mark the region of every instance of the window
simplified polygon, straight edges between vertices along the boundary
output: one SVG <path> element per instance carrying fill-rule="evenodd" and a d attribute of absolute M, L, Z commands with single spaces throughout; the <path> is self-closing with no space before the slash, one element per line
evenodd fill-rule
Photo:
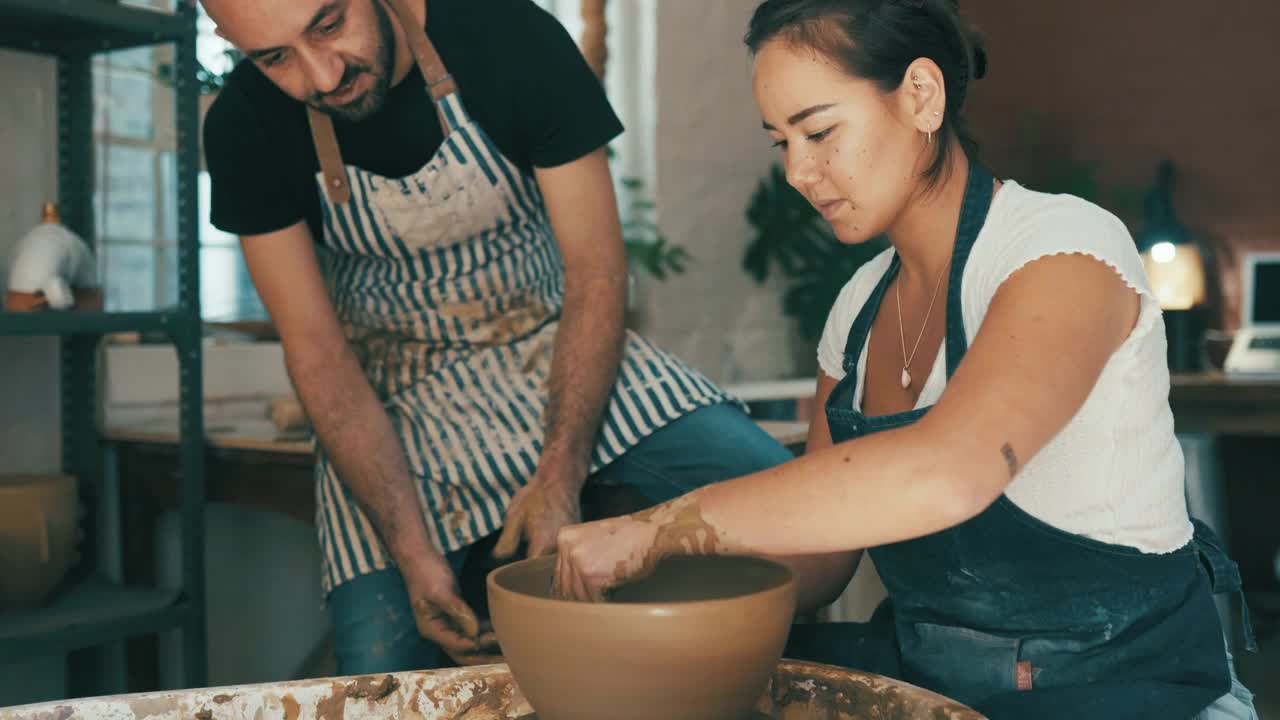
<path fill-rule="evenodd" d="M 656 74 L 656 0 L 613 0 L 605 3 L 606 15 L 608 57 L 606 65 L 605 86 L 614 108 L 627 130 L 613 145 L 615 170 L 621 176 L 642 178 L 651 186 L 656 175 L 655 147 L 656 119 L 656 92 L 654 81 Z M 557 18 L 575 40 L 581 44 L 584 26 L 583 8 L 590 0 L 533 0 Z"/>
<path fill-rule="evenodd" d="M 94 60 L 95 216 L 98 261 L 109 310 L 134 311 L 170 306 L 177 302 L 177 183 L 172 89 L 163 76 L 173 60 L 173 48 L 165 46 L 100 54 Z M 202 315 L 209 321 L 263 319 L 267 316 L 255 294 L 235 238 L 209 225 L 209 177 L 202 169 L 198 179 L 198 224 Z M 214 72 L 223 72 L 235 61 L 227 55 L 228 45 L 215 34 L 213 24 L 201 11 L 198 23 L 197 53 L 202 65 Z M 173 0 L 130 0 L 134 4 L 173 9 Z"/>

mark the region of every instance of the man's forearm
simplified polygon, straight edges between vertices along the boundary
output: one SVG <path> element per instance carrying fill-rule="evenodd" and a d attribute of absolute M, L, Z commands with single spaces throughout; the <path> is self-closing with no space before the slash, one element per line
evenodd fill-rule
<path fill-rule="evenodd" d="M 575 284 L 572 280 L 567 284 L 563 312 L 555 342 L 549 384 L 549 396 L 545 420 L 546 437 L 542 460 L 544 467 L 551 460 L 563 471 L 556 479 L 581 484 L 585 479 L 590 456 L 603 414 L 616 380 L 624 342 L 625 272 L 616 277 L 606 276 Z"/>
<path fill-rule="evenodd" d="M 351 491 L 398 563 L 403 563 L 405 557 L 432 548 L 421 514 L 417 491 L 401 445 L 388 416 L 365 377 L 353 353 L 345 345 L 335 352 L 318 352 L 313 348 L 287 355 L 290 374 L 320 442 L 344 483 Z"/>

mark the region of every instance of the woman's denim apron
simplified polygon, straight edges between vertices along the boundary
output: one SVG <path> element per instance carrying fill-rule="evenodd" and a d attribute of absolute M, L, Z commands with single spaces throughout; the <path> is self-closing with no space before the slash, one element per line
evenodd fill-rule
<path fill-rule="evenodd" d="M 1227 693 L 1231 685 L 1224 637 L 1212 595 L 1240 590 L 1240 574 L 1210 529 L 1196 520 L 1194 540 L 1169 554 L 1147 554 L 1134 548 L 1104 543 L 1054 528 L 1023 511 L 1003 495 L 985 511 L 962 524 L 924 537 L 868 549 L 890 596 L 873 616 L 863 650 L 873 669 L 952 697 L 996 718 L 1190 718 Z M 855 411 L 858 359 L 885 292 L 900 268 L 897 256 L 851 326 L 844 355 L 845 378 L 832 391 L 825 411 L 834 443 L 915 423 L 929 408 L 872 418 Z M 968 347 L 961 306 L 961 285 L 966 262 L 987 216 L 993 192 L 991 174 L 975 164 L 968 178 L 950 270 L 945 339 L 947 377 L 951 378 Z"/>

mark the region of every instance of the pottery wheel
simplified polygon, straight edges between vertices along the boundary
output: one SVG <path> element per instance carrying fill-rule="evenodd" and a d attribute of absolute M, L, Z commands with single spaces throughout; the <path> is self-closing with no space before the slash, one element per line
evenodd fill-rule
<path fill-rule="evenodd" d="M 741 720 L 773 720 L 773 715 L 766 715 L 761 712 L 752 711 L 750 715 Z M 529 715 L 522 715 L 515 720 L 538 720 L 538 714 L 533 714 Z"/>

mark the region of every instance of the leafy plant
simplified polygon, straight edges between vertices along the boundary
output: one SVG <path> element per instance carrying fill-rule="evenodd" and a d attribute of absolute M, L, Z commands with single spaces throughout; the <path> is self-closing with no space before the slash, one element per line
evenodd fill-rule
<path fill-rule="evenodd" d="M 234 68 L 237 62 L 244 56 L 233 48 L 228 48 L 222 53 L 225 58 L 224 71 L 213 71 L 197 60 L 196 76 L 200 94 L 215 94 L 224 87 L 226 79 Z M 156 69 L 156 76 L 159 81 L 172 87 L 176 84 L 174 67 L 173 63 L 159 63 Z"/>
<path fill-rule="evenodd" d="M 837 239 L 829 225 L 803 196 L 788 184 L 783 169 L 775 164 L 756 188 L 745 215 L 756 234 L 748 245 L 742 267 L 759 283 L 764 283 L 774 266 L 790 281 L 783 297 L 783 313 L 798 322 L 801 334 L 808 341 L 815 341 L 820 337 L 827 317 L 841 290 L 857 269 L 887 247 L 887 238 L 880 237 L 859 245 L 845 245 Z"/>
<path fill-rule="evenodd" d="M 622 203 L 622 228 L 626 250 L 633 267 L 643 269 L 659 280 L 665 280 L 670 273 L 683 273 L 688 254 L 683 247 L 670 244 L 652 218 L 657 206 L 643 194 L 644 182 L 636 178 L 622 178 L 619 183 L 624 199 Z"/>

